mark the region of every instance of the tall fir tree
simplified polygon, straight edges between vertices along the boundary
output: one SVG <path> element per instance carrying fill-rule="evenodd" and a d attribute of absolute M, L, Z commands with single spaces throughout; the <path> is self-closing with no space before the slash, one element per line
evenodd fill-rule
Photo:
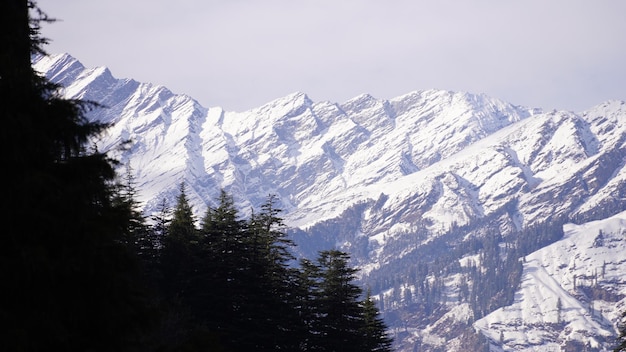
<path fill-rule="evenodd" d="M 159 204 L 158 208 L 156 213 L 151 216 L 152 224 L 150 231 L 152 232 L 153 240 L 153 245 L 157 250 L 157 254 L 162 246 L 163 239 L 167 234 L 168 228 L 171 221 L 171 208 L 169 207 L 167 199 L 163 198 Z"/>
<path fill-rule="evenodd" d="M 299 275 L 297 281 L 299 289 L 295 291 L 300 300 L 294 305 L 300 313 L 301 325 L 306 331 L 301 338 L 301 351 L 390 351 L 393 340 L 386 334 L 386 327 L 373 300 L 368 292 L 364 300 L 360 300 L 362 289 L 354 283 L 357 270 L 349 266 L 349 254 L 338 250 L 327 250 L 319 252 L 316 263 L 305 259 L 300 261 Z"/>
<path fill-rule="evenodd" d="M 281 210 L 276 206 L 277 198 L 273 195 L 269 195 L 265 203 L 261 205 L 260 212 L 252 214 L 248 222 L 245 241 L 250 254 L 250 272 L 248 276 L 246 291 L 250 297 L 245 308 L 248 326 L 245 330 L 250 332 L 247 340 L 254 342 L 249 347 L 259 351 L 273 351 L 279 348 L 293 350 L 299 345 L 293 334 L 294 328 L 298 321 L 296 313 L 292 303 L 296 271 L 289 265 L 295 258 L 291 252 L 294 243 L 287 237 L 286 228 L 280 215 Z"/>
<path fill-rule="evenodd" d="M 314 327 L 316 333 L 320 338 L 316 341 L 323 351 L 362 351 L 361 346 L 362 338 L 361 334 L 362 320 L 362 311 L 359 299 L 362 294 L 362 289 L 354 284 L 356 269 L 349 267 L 349 254 L 338 250 L 328 250 L 320 252 L 317 263 L 320 270 L 321 279 L 319 292 L 317 297 L 319 309 L 316 323 Z"/>
<path fill-rule="evenodd" d="M 294 330 L 293 335 L 297 338 L 299 349 L 303 351 L 314 351 L 319 350 L 318 345 L 320 337 L 318 330 L 318 317 L 322 314 L 318 299 L 320 293 L 321 273 L 321 269 L 313 261 L 303 258 L 299 262 L 299 266 L 295 280 L 295 287 L 293 291 L 292 305 L 298 313 L 298 317 L 297 324 L 294 324 Z"/>
<path fill-rule="evenodd" d="M 117 189 L 114 195 L 113 200 L 114 205 L 126 214 L 130 215 L 124 236 L 124 243 L 141 257 L 142 259 L 147 260 L 145 257 L 154 256 L 155 254 L 153 241 L 150 236 L 149 226 L 146 223 L 146 219 L 141 210 L 141 206 L 137 198 L 137 190 L 132 168 L 127 164 L 125 173 L 122 179 L 117 185 Z"/>
<path fill-rule="evenodd" d="M 362 339 L 362 351 L 381 352 L 391 352 L 393 340 L 388 335 L 386 331 L 387 327 L 380 315 L 380 313 L 376 305 L 376 303 L 371 296 L 370 290 L 368 289 L 365 299 L 361 302 L 362 308 L 363 320 L 361 329 Z"/>
<path fill-rule="evenodd" d="M 201 222 L 202 253 L 201 271 L 204 285 L 210 287 L 200 293 L 195 310 L 212 331 L 217 332 L 224 343 L 232 349 L 243 343 L 237 336 L 243 336 L 242 323 L 244 316 L 243 308 L 250 297 L 245 290 L 249 278 L 249 263 L 250 257 L 245 240 L 245 221 L 240 218 L 232 196 L 222 189 L 218 198 L 216 208 L 208 207 Z"/>
<path fill-rule="evenodd" d="M 172 212 L 172 218 L 167 229 L 166 236 L 163 237 L 160 261 L 162 276 L 162 285 L 166 300 L 175 301 L 184 299 L 197 264 L 196 255 L 198 251 L 199 243 L 199 234 L 195 224 L 194 214 L 186 192 L 186 184 L 181 182 L 179 188 L 179 194 L 177 198 L 177 203 Z"/>
<path fill-rule="evenodd" d="M 5 183 L 10 184 L 1 198 L 4 230 L 0 240 L 0 279 L 6 288 L 0 309 L 0 324 L 6 327 L 0 333 L 4 349 L 26 351 L 49 350 L 84 350 L 101 351 L 138 349 L 143 328 L 149 325 L 145 295 L 136 284 L 138 272 L 136 259 L 125 243 L 125 234 L 129 231 L 131 214 L 113 201 L 116 190 L 114 183 L 116 162 L 103 153 L 87 147 L 98 134 L 106 130 L 107 125 L 88 121 L 86 113 L 97 105 L 63 98 L 58 93 L 59 87 L 35 72 L 31 66 L 31 55 L 42 55 L 46 40 L 39 36 L 40 23 L 47 20 L 34 1 L 20 0 L 0 1 L 0 93 L 1 143 L 5 165 L 9 165 L 12 171 L 6 173 Z"/>

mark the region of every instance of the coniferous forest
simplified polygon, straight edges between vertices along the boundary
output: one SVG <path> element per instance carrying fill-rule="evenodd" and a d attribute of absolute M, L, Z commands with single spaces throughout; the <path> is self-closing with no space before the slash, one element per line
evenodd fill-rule
<path fill-rule="evenodd" d="M 0 310 L 2 350 L 11 351 L 390 351 L 392 340 L 385 334 L 386 327 L 371 296 L 354 283 L 356 271 L 349 264 L 349 254 L 333 249 L 322 251 L 313 259 L 295 258 L 273 195 L 247 218 L 242 218 L 235 207 L 232 196 L 222 190 L 215 207 L 208 207 L 202 219 L 195 219 L 182 182 L 176 204 L 171 207 L 164 203 L 161 212 L 151 219 L 144 218 L 137 202 L 131 169 L 124 175 L 117 175 L 118 162 L 91 146 L 91 140 L 107 130 L 107 125 L 88 121 L 84 115 L 91 109 L 104 108 L 90 102 L 64 99 L 59 93 L 59 87 L 32 70 L 31 55 L 44 53 L 46 39 L 39 36 L 40 23 L 51 21 L 31 0 L 5 0 L 0 3 L 0 87 L 5 187 L 1 200 L 4 229 L 0 238 L 0 270 L 4 297 Z"/>

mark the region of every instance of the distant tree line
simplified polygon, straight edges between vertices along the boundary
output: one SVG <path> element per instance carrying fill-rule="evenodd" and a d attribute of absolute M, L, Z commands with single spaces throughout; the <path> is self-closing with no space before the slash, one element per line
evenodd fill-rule
<path fill-rule="evenodd" d="M 415 248 L 410 252 L 390 261 L 384 266 L 373 270 L 363 277 L 363 282 L 367 284 L 378 298 L 379 304 L 386 321 L 395 326 L 404 326 L 408 323 L 412 328 L 423 329 L 440 319 L 448 310 L 450 299 L 468 304 L 472 311 L 468 325 L 499 308 L 513 303 L 514 296 L 520 285 L 525 256 L 563 237 L 563 219 L 555 219 L 503 235 L 502 227 L 505 223 L 505 210 L 464 226 L 453 225 L 447 232 L 424 242 L 424 233 L 408 234 L 400 237 L 402 248 Z M 472 346 L 473 350 L 479 350 L 488 346 L 487 341 L 468 332 L 461 334 L 463 346 Z M 409 318 L 406 312 L 417 312 L 417 316 Z M 415 345 L 418 349 L 427 342 L 418 341 Z M 399 245 L 392 242 L 388 246 Z M 449 284 L 454 278 L 454 285 Z"/>
<path fill-rule="evenodd" d="M 0 238 L 0 280 L 3 284 L 0 316 L 2 349 L 8 351 L 325 351 L 390 351 L 392 342 L 372 298 L 354 283 L 355 269 L 348 266 L 349 254 L 336 250 L 323 250 L 312 260 L 295 258 L 291 253 L 292 243 L 287 235 L 273 196 L 247 219 L 241 219 L 229 194 L 221 190 L 216 207 L 209 207 L 201 220 L 195 220 L 182 183 L 176 205 L 170 210 L 165 202 L 150 224 L 139 210 L 131 169 L 124 178 L 116 173 L 118 162 L 91 146 L 91 141 L 110 126 L 88 120 L 85 113 L 99 106 L 95 103 L 65 99 L 59 93 L 60 87 L 33 71 L 30 60 L 33 54 L 41 54 L 46 41 L 39 36 L 40 22 L 50 20 L 37 7 L 34 1 L 7 0 L 0 2 L 0 117 L 3 123 L 0 140 L 4 158 L 6 187 L 1 198 L 4 229 Z"/>

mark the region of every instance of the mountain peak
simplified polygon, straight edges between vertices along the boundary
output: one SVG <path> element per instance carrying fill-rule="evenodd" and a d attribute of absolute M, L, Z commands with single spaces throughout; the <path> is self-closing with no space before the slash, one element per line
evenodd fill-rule
<path fill-rule="evenodd" d="M 250 110 L 244 114 L 253 114 L 261 116 L 268 121 L 276 121 L 287 118 L 290 118 L 301 114 L 312 107 L 314 103 L 305 93 L 299 92 L 295 92 L 288 95 L 269 102 L 260 107 Z"/>
<path fill-rule="evenodd" d="M 311 105 L 312 103 L 311 99 L 309 98 L 307 94 L 297 91 L 299 92 L 294 92 L 282 97 L 277 98 L 259 107 L 252 110 L 260 110 L 271 109 L 275 107 L 289 105 Z"/>
<path fill-rule="evenodd" d="M 33 67 L 39 72 L 46 75 L 51 80 L 64 86 L 68 85 L 75 80 L 78 73 L 85 70 L 85 66 L 78 60 L 72 56 L 66 53 L 60 53 L 62 54 L 46 55 L 48 56 L 38 55 L 33 58 Z"/>

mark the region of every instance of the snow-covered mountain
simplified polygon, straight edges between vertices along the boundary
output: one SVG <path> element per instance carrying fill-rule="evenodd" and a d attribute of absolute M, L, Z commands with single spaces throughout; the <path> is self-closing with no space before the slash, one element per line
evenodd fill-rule
<path fill-rule="evenodd" d="M 496 351 L 565 349 L 586 346 L 600 350 L 609 350 L 620 312 L 626 309 L 626 292 L 621 278 L 626 274 L 623 227 L 626 204 L 626 102 L 609 101 L 581 113 L 524 108 L 484 95 L 436 90 L 418 91 L 388 100 L 362 95 L 343 103 L 314 102 L 304 93 L 295 93 L 246 112 L 229 112 L 217 107 L 205 108 L 188 96 L 175 94 L 164 87 L 113 77 L 107 68 L 87 68 L 67 54 L 35 58 L 34 68 L 63 86 L 65 96 L 95 101 L 107 107 L 90 112 L 90 118 L 113 124 L 108 134 L 98 142 L 99 148 L 110 151 L 132 169 L 147 213 L 156 211 L 161 200 L 175 198 L 180 182 L 185 182 L 196 213 L 200 216 L 222 188 L 233 194 L 243 214 L 260 204 L 270 194 L 277 194 L 301 255 L 312 256 L 317 250 L 336 247 L 350 252 L 355 264 L 361 268 L 362 280 L 378 296 L 388 324 L 393 328 L 398 350 L 451 351 L 490 345 Z M 490 304 L 479 300 L 476 286 L 494 259 L 486 256 L 492 252 L 512 274 L 521 261 L 519 276 L 509 275 L 507 281 L 517 287 L 496 287 Z M 124 140 L 131 140 L 129 148 L 119 148 Z M 488 246 L 495 237 L 496 253 Z M 602 278 L 589 273 L 602 269 Z M 554 312 L 557 300 L 560 304 L 558 317 Z M 574 274 L 580 285 L 573 287 Z"/>
<path fill-rule="evenodd" d="M 475 326 L 491 339 L 500 345 L 500 351 L 536 351 L 539 345 L 543 351 L 553 350 L 558 351 L 567 346 L 572 350 L 599 349 L 614 338 L 614 323 L 625 308 L 626 289 L 622 286 L 626 269 L 626 211 L 612 217 L 579 225 L 566 224 L 564 238 L 527 256 L 525 260 L 521 286 L 512 305 L 501 308 L 476 322 Z M 580 290 L 581 286 L 594 288 Z"/>

